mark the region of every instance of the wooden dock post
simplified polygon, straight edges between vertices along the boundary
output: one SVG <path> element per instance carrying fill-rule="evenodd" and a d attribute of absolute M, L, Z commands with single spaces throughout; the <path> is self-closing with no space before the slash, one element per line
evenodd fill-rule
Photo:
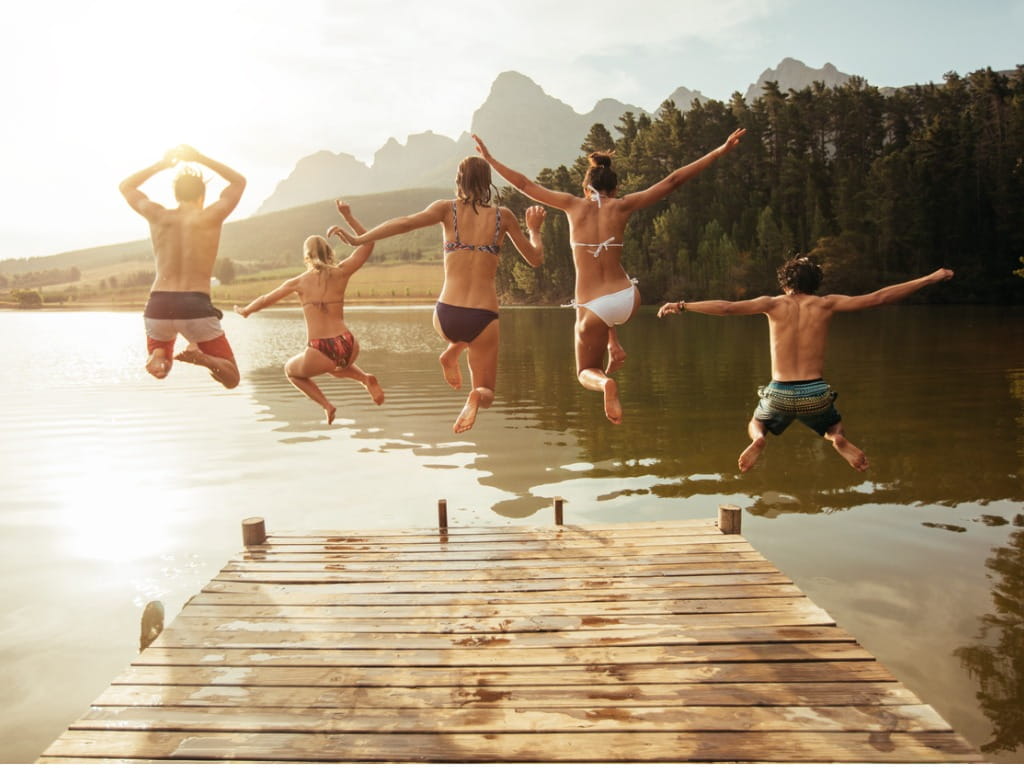
<path fill-rule="evenodd" d="M 722 534 L 740 535 L 741 531 L 741 511 L 740 507 L 733 505 L 719 505 L 718 510 L 718 520 L 717 525 Z"/>
<path fill-rule="evenodd" d="M 245 518 L 242 522 L 242 532 L 243 544 L 246 546 L 263 545 L 266 541 L 266 535 L 265 522 L 262 517 Z"/>
<path fill-rule="evenodd" d="M 442 531 L 446 531 L 448 527 L 447 510 L 447 503 L 446 499 L 438 499 L 438 523 L 439 527 Z"/>
<path fill-rule="evenodd" d="M 565 500 L 561 497 L 554 497 L 554 517 L 555 525 L 562 526 L 563 524 L 563 507 Z"/>

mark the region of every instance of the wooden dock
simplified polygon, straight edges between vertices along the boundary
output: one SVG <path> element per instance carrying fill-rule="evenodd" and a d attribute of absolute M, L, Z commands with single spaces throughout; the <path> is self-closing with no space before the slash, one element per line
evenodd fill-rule
<path fill-rule="evenodd" d="M 646 523 L 466 528 L 279 534 L 244 548 L 41 757 L 39 762 L 140 761 L 497 762 L 724 761 L 793 762 L 978 762 L 981 758 L 931 707 L 924 704 L 740 535 L 726 533 L 714 519 Z"/>

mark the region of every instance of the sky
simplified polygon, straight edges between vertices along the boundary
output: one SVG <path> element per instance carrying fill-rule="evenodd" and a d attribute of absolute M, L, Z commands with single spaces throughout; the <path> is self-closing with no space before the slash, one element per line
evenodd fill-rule
<path fill-rule="evenodd" d="M 129 208 L 117 190 L 120 180 L 158 160 L 167 149 L 183 142 L 245 174 L 249 186 L 231 220 L 249 217 L 302 157 L 322 150 L 349 153 L 369 164 L 383 143 L 428 130 L 454 138 L 466 130 L 498 74 L 513 69 L 533 79 L 545 92 L 585 114 L 602 98 L 612 98 L 653 111 L 680 85 L 724 101 L 789 56 L 817 69 L 829 63 L 878 87 L 942 81 L 944 73 L 1011 69 L 1024 62 L 1024 0 L 668 0 L 519 0 L 510 3 L 449 0 L 181 0 L 162 4 L 146 0 L 36 0 L 0 5 L 0 142 L 4 183 L 0 188 L 0 259 L 39 256 L 148 237 L 146 222 Z M 159 174 L 142 188 L 155 200 L 171 206 L 170 174 Z M 207 197 L 220 193 L 214 182 Z"/>

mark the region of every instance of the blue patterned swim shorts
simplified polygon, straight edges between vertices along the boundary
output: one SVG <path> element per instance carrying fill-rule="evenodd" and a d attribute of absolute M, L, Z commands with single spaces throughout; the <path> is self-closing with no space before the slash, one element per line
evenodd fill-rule
<path fill-rule="evenodd" d="M 767 385 L 758 389 L 760 400 L 754 412 L 754 419 L 765 424 L 768 430 L 777 435 L 781 434 L 795 419 L 800 421 L 820 435 L 824 435 L 828 429 L 840 421 L 841 416 L 834 406 L 834 401 L 838 395 L 821 379 L 806 381 L 784 382 L 772 381 Z"/>

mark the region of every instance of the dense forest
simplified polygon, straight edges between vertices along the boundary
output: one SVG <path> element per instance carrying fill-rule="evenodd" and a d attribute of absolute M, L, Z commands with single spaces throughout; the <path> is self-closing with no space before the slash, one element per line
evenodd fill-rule
<path fill-rule="evenodd" d="M 955 288 L 931 293 L 932 299 L 966 302 L 1016 303 L 1024 296 L 1024 66 L 1008 74 L 983 69 L 963 77 L 948 73 L 943 83 L 908 87 L 886 94 L 857 77 L 834 89 L 821 84 L 783 94 L 774 82 L 749 106 L 737 92 L 729 104 L 713 100 L 684 113 L 667 101 L 655 116 L 624 114 L 616 127 L 618 139 L 600 123 L 592 127 L 573 166 L 542 170 L 536 180 L 549 188 L 580 194 L 589 151 L 612 149 L 622 194 L 642 189 L 719 145 L 738 126 L 748 130 L 738 149 L 659 203 L 634 215 L 624 237 L 623 262 L 630 275 L 636 277 L 646 304 L 669 298 L 743 298 L 776 292 L 775 269 L 788 254 L 807 253 L 824 265 L 828 292 L 859 293 L 947 266 L 957 271 Z M 535 272 L 519 259 L 504 258 L 499 275 L 499 291 L 508 301 L 565 301 L 572 297 L 574 276 L 565 215 L 548 215 L 544 228 L 547 263 Z M 521 212 L 530 202 L 513 189 L 502 191 L 502 201 Z"/>

